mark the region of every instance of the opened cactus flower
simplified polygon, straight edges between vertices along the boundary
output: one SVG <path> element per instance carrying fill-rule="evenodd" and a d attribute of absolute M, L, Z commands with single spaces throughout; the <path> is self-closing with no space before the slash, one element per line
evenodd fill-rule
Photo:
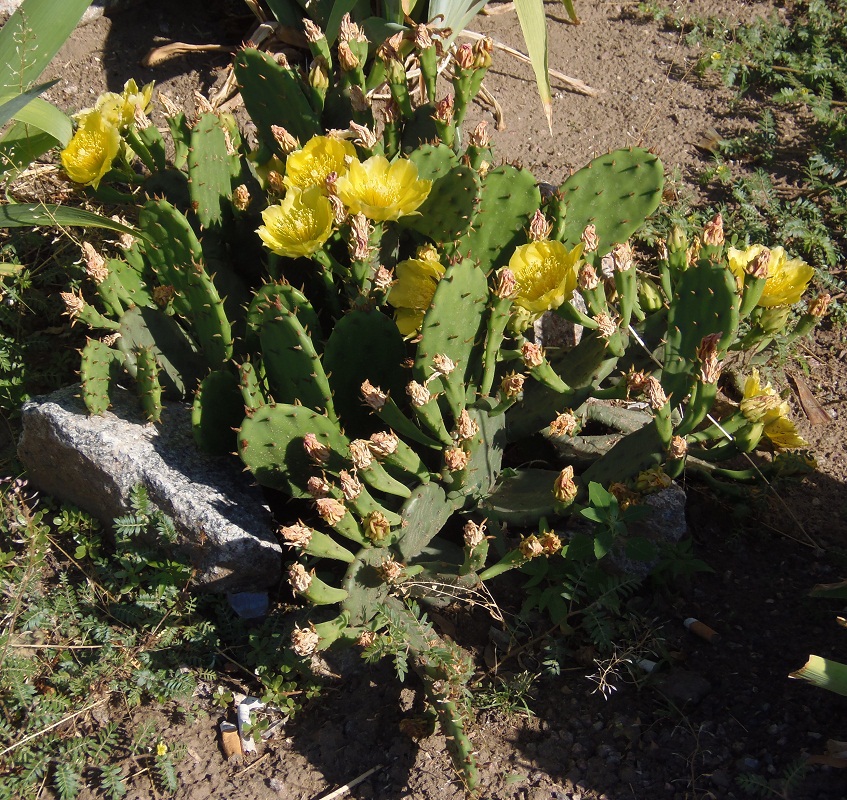
<path fill-rule="evenodd" d="M 337 194 L 352 214 L 362 213 L 375 222 L 394 220 L 415 213 L 428 196 L 433 182 L 418 178 L 418 168 L 409 160 L 399 159 L 391 163 L 383 156 L 376 155 L 363 162 L 351 161 L 347 174 L 340 177 L 337 182 Z"/>
<path fill-rule="evenodd" d="M 792 305 L 799 302 L 810 281 L 814 275 L 814 269 L 800 258 L 790 259 L 783 248 L 779 246 L 769 249 L 770 256 L 767 263 L 766 281 L 757 305 L 768 308 L 778 306 Z M 765 248 L 757 243 L 743 251 L 730 247 L 727 254 L 730 268 L 742 284 L 749 266 L 762 254 Z"/>
<path fill-rule="evenodd" d="M 582 248 L 581 244 L 569 249 L 560 242 L 541 240 L 528 243 L 517 248 L 509 260 L 509 267 L 516 282 L 516 291 L 514 295 L 514 303 L 529 312 L 531 319 L 536 318 L 546 311 L 554 309 L 571 300 L 573 293 L 577 286 L 578 269 Z"/>
<path fill-rule="evenodd" d="M 288 187 L 304 190 L 316 185 L 326 194 L 327 179 L 330 175 L 343 176 L 348 170 L 348 163 L 357 157 L 355 147 L 346 140 L 325 136 L 314 136 L 301 149 L 290 153 L 286 159 L 284 184 Z"/>
<path fill-rule="evenodd" d="M 332 232 L 334 219 L 330 202 L 322 193 L 320 188 L 314 186 L 302 191 L 296 188 L 289 189 L 281 202 L 265 209 L 262 213 L 263 225 L 256 230 L 265 245 L 276 254 L 291 257 L 310 256 L 322 248 Z"/>
<path fill-rule="evenodd" d="M 97 188 L 100 182 L 109 170 L 121 147 L 121 139 L 118 127 L 109 120 L 105 114 L 97 110 L 92 110 L 81 116 L 78 122 L 78 127 L 68 145 L 61 153 L 61 161 L 67 175 L 75 182 Z"/>

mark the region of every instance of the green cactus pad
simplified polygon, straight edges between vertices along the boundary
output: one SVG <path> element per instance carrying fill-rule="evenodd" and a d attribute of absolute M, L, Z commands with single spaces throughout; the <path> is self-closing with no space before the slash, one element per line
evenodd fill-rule
<path fill-rule="evenodd" d="M 110 259 L 107 263 L 109 274 L 109 281 L 119 284 L 121 288 L 121 294 L 130 304 L 142 306 L 154 306 L 154 301 L 149 287 L 154 275 L 146 275 L 142 260 L 142 268 L 138 269 L 135 265 L 121 259 Z"/>
<path fill-rule="evenodd" d="M 321 132 L 320 120 L 310 104 L 302 82 L 292 69 L 280 66 L 271 56 L 251 48 L 246 48 L 238 53 L 234 62 L 234 70 L 245 106 L 258 131 L 262 143 L 279 156 L 284 155 L 271 131 L 273 125 L 282 126 L 302 144 Z"/>
<path fill-rule="evenodd" d="M 246 320 L 245 349 L 250 353 L 260 348 L 259 332 L 266 319 L 273 319 L 277 312 L 283 308 L 296 313 L 304 329 L 311 335 L 316 351 L 320 353 L 319 346 L 323 336 L 318 316 L 307 297 L 299 290 L 286 283 L 263 284 L 256 292 L 247 310 Z"/>
<path fill-rule="evenodd" d="M 297 498 L 311 498 L 306 488 L 309 477 L 320 474 L 321 470 L 306 453 L 303 444 L 304 437 L 310 433 L 331 450 L 330 461 L 325 465 L 327 470 L 336 474 L 349 466 L 347 459 L 350 444 L 337 425 L 326 417 L 302 405 L 270 404 L 256 409 L 243 422 L 237 436 L 239 455 L 260 484 L 283 491 Z"/>
<path fill-rule="evenodd" d="M 211 373 L 202 381 L 194 400 L 192 411 L 192 425 L 195 441 L 202 450 L 215 455 L 224 455 L 234 453 L 236 446 L 236 436 L 235 431 L 243 419 L 245 408 L 238 377 L 230 371 L 219 370 Z"/>
<path fill-rule="evenodd" d="M 592 255 L 598 260 L 610 251 L 614 244 L 626 241 L 658 207 L 661 200 L 664 183 L 663 166 L 659 158 L 641 147 L 616 150 L 595 159 L 567 179 L 559 188 L 567 208 L 564 224 L 563 242 L 570 247 L 578 244 L 587 225 L 594 224 L 599 242 L 598 250 Z"/>
<path fill-rule="evenodd" d="M 459 244 L 459 253 L 477 261 L 486 272 L 507 264 L 516 246 L 526 242 L 526 230 L 541 201 L 540 192 L 534 176 L 526 170 L 507 165 L 503 165 L 488 172 L 482 183 L 479 205 L 473 227 Z"/>
<path fill-rule="evenodd" d="M 409 160 L 417 166 L 419 178 L 434 181 L 446 175 L 450 170 L 458 165 L 458 160 L 452 149 L 442 144 L 424 144 L 412 151 L 408 155 Z"/>
<path fill-rule="evenodd" d="M 190 197 L 198 219 L 203 228 L 218 225 L 223 221 L 224 210 L 230 208 L 233 161 L 237 162 L 237 155 L 228 153 L 227 138 L 222 121 L 216 114 L 208 113 L 200 117 L 192 130 L 190 151 L 188 159 L 189 189 Z"/>
<path fill-rule="evenodd" d="M 503 451 L 505 444 L 505 436 L 506 414 L 490 416 L 488 410 L 495 403 L 491 399 L 486 408 L 468 408 L 471 419 L 475 421 L 479 427 L 477 435 L 466 443 L 470 453 L 470 460 L 464 471 L 465 475 L 460 494 L 454 497 L 452 491 L 450 495 L 451 501 L 461 506 L 468 502 L 487 496 L 491 491 L 501 470 Z"/>
<path fill-rule="evenodd" d="M 140 347 L 149 348 L 162 370 L 160 377 L 166 396 L 176 399 L 181 399 L 192 393 L 205 372 L 204 362 L 194 342 L 174 318 L 164 313 L 157 307 L 135 307 L 126 312 L 121 318 L 120 337 L 117 341 L 117 346 L 125 356 L 127 369 L 132 375 L 136 375 L 135 350 Z"/>
<path fill-rule="evenodd" d="M 695 352 L 705 336 L 716 333 L 723 334 L 717 348 L 722 353 L 734 339 L 739 323 L 740 298 L 735 277 L 726 267 L 702 258 L 696 265 L 679 274 L 674 291 L 675 296 L 668 312 L 667 332 L 661 381 L 674 406 L 684 401 L 690 390 L 700 366 Z"/>
<path fill-rule="evenodd" d="M 351 311 L 337 322 L 326 344 L 322 360 L 333 393 L 336 410 L 347 434 L 351 436 L 365 436 L 382 428 L 381 423 L 361 401 L 360 388 L 365 379 L 395 396 L 402 396 L 404 385 L 401 364 L 406 355 L 404 342 L 393 320 L 378 311 Z"/>
<path fill-rule="evenodd" d="M 412 495 L 403 505 L 400 512 L 404 522 L 402 536 L 395 546 L 404 561 L 408 562 L 415 558 L 432 540 L 441 530 L 453 512 L 454 506 L 447 498 L 443 488 L 432 482 L 417 488 Z"/>
<path fill-rule="evenodd" d="M 297 315 L 285 308 L 267 313 L 259 333 L 264 367 L 271 393 L 278 402 L 299 402 L 312 409 L 325 411 L 332 420 L 336 419 L 330 386 L 321 362 L 315 350 L 312 338 L 301 323 Z"/>
<path fill-rule="evenodd" d="M 147 419 L 151 422 L 157 422 L 161 419 L 162 405 L 162 385 L 159 379 L 160 369 L 155 356 L 151 347 L 147 346 L 136 347 L 133 353 L 136 365 L 136 380 L 138 393 Z"/>
<path fill-rule="evenodd" d="M 388 597 L 390 587 L 383 580 L 378 571 L 383 562 L 392 558 L 394 554 L 386 547 L 364 549 L 359 552 L 356 559 L 347 570 L 343 584 L 348 594 L 342 608 L 350 614 L 350 624 L 354 626 L 365 625 L 375 617 L 381 604 L 385 602 Z"/>
<path fill-rule="evenodd" d="M 452 168 L 445 174 L 435 180 L 427 199 L 418 210 L 419 214 L 402 217 L 400 225 L 414 230 L 429 238 L 442 248 L 469 231 L 474 223 L 481 185 L 478 174 L 468 167 L 461 165 Z"/>
<path fill-rule="evenodd" d="M 81 352 L 81 363 L 80 372 L 83 400 L 90 414 L 97 415 L 104 414 L 110 405 L 109 392 L 113 371 L 122 360 L 122 355 L 99 340 L 89 339 Z"/>
<path fill-rule="evenodd" d="M 554 482 L 560 473 L 551 470 L 537 469 L 519 469 L 514 474 L 499 481 L 491 493 L 481 504 L 481 512 L 491 519 L 519 526 L 531 526 L 536 524 L 541 517 L 550 517 L 556 514 L 557 503 L 553 493 Z"/>
<path fill-rule="evenodd" d="M 586 487 L 592 480 L 605 487 L 616 482 L 625 482 L 634 477 L 640 472 L 660 465 L 664 459 L 667 447 L 656 421 L 654 420 L 641 428 L 628 434 L 589 467 L 585 471 L 580 477 L 580 482 Z"/>
<path fill-rule="evenodd" d="M 457 366 L 449 376 L 431 380 L 428 386 L 433 393 L 439 390 L 445 391 L 455 419 L 464 406 L 467 386 L 476 384 L 474 377 L 479 354 L 474 351 L 484 338 L 484 313 L 489 294 L 488 284 L 484 273 L 468 258 L 449 266 L 438 284 L 431 305 L 424 318 L 414 368 L 414 378 L 422 384 L 433 376 L 433 357 L 440 354 L 447 355 Z"/>

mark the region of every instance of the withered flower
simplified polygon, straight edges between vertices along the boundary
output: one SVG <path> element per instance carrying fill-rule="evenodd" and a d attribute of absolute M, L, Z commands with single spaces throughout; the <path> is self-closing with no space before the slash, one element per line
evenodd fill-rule
<path fill-rule="evenodd" d="M 579 287 L 584 291 L 592 291 L 599 285 L 600 280 L 593 266 L 589 264 L 585 264 L 581 268 L 577 276 L 577 282 Z"/>
<path fill-rule="evenodd" d="M 373 455 L 371 451 L 369 440 L 357 439 L 351 442 L 349 447 L 351 460 L 354 466 L 358 470 L 364 470 L 371 466 L 373 459 Z"/>
<path fill-rule="evenodd" d="M 484 521 L 478 524 L 469 519 L 465 524 L 463 530 L 464 543 L 469 549 L 473 550 L 485 540 L 485 532 L 486 526 Z"/>
<path fill-rule="evenodd" d="M 320 637 L 313 627 L 307 628 L 301 628 L 295 625 L 295 627 L 291 634 L 291 640 L 292 648 L 297 655 L 301 657 L 308 657 L 314 654 L 317 650 L 320 641 Z"/>
<path fill-rule="evenodd" d="M 532 342 L 525 342 L 521 348 L 521 356 L 526 367 L 530 369 L 541 366 L 544 362 L 544 352 L 541 346 Z"/>
<path fill-rule="evenodd" d="M 284 540 L 290 545 L 294 547 L 307 548 L 311 542 L 312 536 L 312 529 L 298 522 L 297 524 L 289 526 L 284 526 L 280 528 L 280 533 Z"/>
<path fill-rule="evenodd" d="M 369 437 L 368 445 L 373 455 L 378 458 L 383 458 L 393 455 L 396 451 L 399 445 L 399 438 L 392 432 L 376 432 Z"/>
<path fill-rule="evenodd" d="M 543 546 L 539 540 L 535 535 L 531 535 L 522 539 L 518 548 L 523 556 L 528 560 L 534 558 L 543 554 L 544 550 Z"/>
<path fill-rule="evenodd" d="M 505 396 L 510 399 L 518 397 L 522 393 L 525 380 L 525 376 L 519 373 L 511 372 L 505 376 L 501 382 L 500 389 Z"/>
<path fill-rule="evenodd" d="M 337 525 L 345 517 L 347 510 L 343 503 L 331 497 L 319 498 L 315 500 L 316 509 L 321 517 L 328 525 L 333 526 Z"/>
<path fill-rule="evenodd" d="M 319 442 L 315 434 L 309 433 L 303 437 L 303 446 L 306 453 L 316 464 L 325 464 L 329 459 L 331 452 L 330 448 Z"/>
<path fill-rule="evenodd" d="M 406 387 L 406 392 L 414 406 L 421 407 L 431 400 L 431 393 L 426 387 L 415 381 L 410 381 Z"/>
<path fill-rule="evenodd" d="M 596 234 L 596 227 L 594 224 L 590 224 L 585 227 L 581 236 L 581 240 L 583 244 L 583 252 L 588 253 L 596 251 L 599 245 L 599 240 Z"/>
<path fill-rule="evenodd" d="M 479 425 L 470 416 L 467 410 L 463 409 L 460 414 L 457 422 L 456 437 L 458 441 L 465 441 L 474 438 L 479 432 Z"/>
<path fill-rule="evenodd" d="M 573 436 L 577 427 L 577 419 L 572 413 L 564 412 L 559 414 L 550 424 L 550 431 L 553 436 Z"/>
<path fill-rule="evenodd" d="M 363 491 L 363 486 L 356 476 L 345 470 L 339 471 L 339 479 L 341 487 L 345 500 L 351 502 L 357 498 Z"/>
<path fill-rule="evenodd" d="M 560 551 L 562 547 L 562 542 L 559 536 L 552 531 L 548 531 L 539 536 L 539 541 L 542 547 L 544 555 L 549 556 L 554 555 Z"/>
<path fill-rule="evenodd" d="M 447 469 L 452 472 L 460 471 L 466 467 L 469 461 L 469 454 L 463 450 L 458 448 L 449 448 L 444 451 L 444 459 Z"/>
<path fill-rule="evenodd" d="M 363 520 L 365 535 L 374 543 L 380 543 L 390 534 L 390 524 L 385 515 L 378 511 L 371 511 Z"/>
<path fill-rule="evenodd" d="M 722 215 L 719 212 L 710 222 L 705 225 L 703 236 L 703 243 L 708 246 L 712 246 L 719 247 L 723 245 L 725 240 Z"/>
<path fill-rule="evenodd" d="M 567 504 L 572 502 L 577 495 L 578 489 L 574 481 L 574 472 L 573 467 L 569 465 L 562 470 L 554 482 L 553 493 L 557 501 Z"/>
<path fill-rule="evenodd" d="M 551 222 L 548 221 L 540 209 L 536 209 L 532 219 L 528 230 L 528 234 L 531 241 L 543 241 L 548 239 L 553 227 Z"/>
<path fill-rule="evenodd" d="M 289 567 L 288 574 L 288 579 L 289 583 L 296 592 L 302 593 L 307 592 L 312 582 L 312 577 L 299 562 L 295 562 Z"/>
<path fill-rule="evenodd" d="M 676 435 L 672 437 L 669 449 L 669 457 L 674 460 L 679 460 L 684 458 L 687 453 L 688 447 L 687 443 L 684 437 Z"/>
<path fill-rule="evenodd" d="M 379 387 L 372 385 L 369 380 L 365 380 L 360 387 L 360 391 L 365 404 L 376 410 L 380 410 L 386 403 L 388 395 L 382 391 Z"/>
<path fill-rule="evenodd" d="M 329 497 L 331 493 L 331 487 L 329 483 L 324 477 L 312 476 L 307 481 L 307 491 L 313 499 L 319 499 Z"/>
<path fill-rule="evenodd" d="M 668 399 L 659 380 L 651 375 L 647 380 L 644 390 L 647 398 L 648 403 L 653 410 L 658 410 L 662 408 L 668 403 Z"/>

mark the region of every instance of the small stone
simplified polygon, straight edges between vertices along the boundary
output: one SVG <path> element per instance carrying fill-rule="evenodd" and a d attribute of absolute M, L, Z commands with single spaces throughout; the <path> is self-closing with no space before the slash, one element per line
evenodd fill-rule
<path fill-rule="evenodd" d="M 702 676 L 692 671 L 677 669 L 666 673 L 657 684 L 657 688 L 671 700 L 684 705 L 697 705 L 712 688 L 710 683 Z"/>

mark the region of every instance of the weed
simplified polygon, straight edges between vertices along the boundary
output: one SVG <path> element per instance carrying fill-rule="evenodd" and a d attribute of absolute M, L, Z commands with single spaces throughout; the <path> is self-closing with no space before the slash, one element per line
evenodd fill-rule
<path fill-rule="evenodd" d="M 805 778 L 809 769 L 804 758 L 801 757 L 789 765 L 778 779 L 768 780 L 759 775 L 745 774 L 737 777 L 736 782 L 747 794 L 755 794 L 761 797 L 774 797 L 783 800 L 790 800 Z"/>

